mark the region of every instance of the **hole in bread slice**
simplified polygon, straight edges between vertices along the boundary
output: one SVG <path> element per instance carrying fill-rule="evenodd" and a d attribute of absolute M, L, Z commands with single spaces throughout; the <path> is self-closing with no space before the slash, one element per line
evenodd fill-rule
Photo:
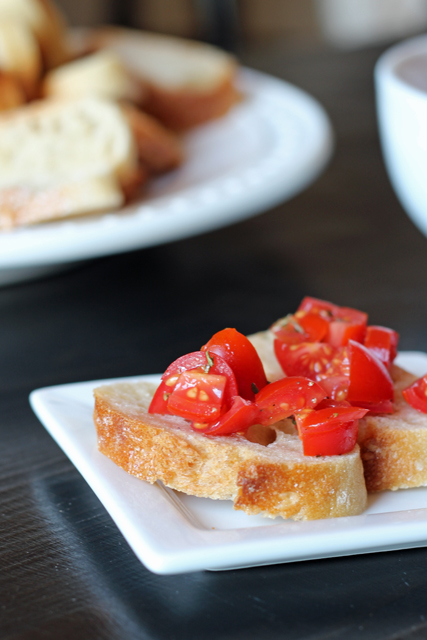
<path fill-rule="evenodd" d="M 275 430 L 267 426 L 257 424 L 251 426 L 245 433 L 246 439 L 251 442 L 266 446 L 275 442 L 277 435 Z"/>

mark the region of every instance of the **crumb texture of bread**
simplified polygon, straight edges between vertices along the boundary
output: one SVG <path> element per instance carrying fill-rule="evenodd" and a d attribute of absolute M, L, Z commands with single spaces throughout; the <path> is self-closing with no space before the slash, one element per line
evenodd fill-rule
<path fill-rule="evenodd" d="M 64 180 L 86 178 L 97 175 L 112 173 L 120 180 L 133 171 L 137 163 L 137 150 L 130 127 L 119 106 L 109 101 L 93 98 L 86 98 L 74 101 L 38 101 L 15 111 L 3 114 L 0 118 L 0 188 L 24 185 L 42 187 L 54 185 Z"/>
<path fill-rule="evenodd" d="M 131 127 L 121 107 L 115 103 L 97 98 L 86 98 L 80 100 L 63 102 L 52 100 L 39 101 L 18 109 L 3 112 L 0 117 L 0 228 L 8 229 L 21 225 L 86 213 L 103 211 L 121 206 L 124 202 L 126 189 L 135 188 L 146 176 L 139 164 L 137 147 Z"/>
<path fill-rule="evenodd" d="M 141 83 L 134 79 L 118 55 L 114 51 L 102 50 L 57 67 L 50 71 L 46 76 L 43 82 L 43 94 L 47 97 L 53 97 L 63 99 L 74 99 L 89 96 L 95 96 L 118 101 L 125 100 L 141 103 L 143 91 Z"/>
<path fill-rule="evenodd" d="M 385 490 L 395 490 L 414 487 L 427 486 L 427 416 L 413 408 L 403 399 L 402 391 L 418 378 L 395 365 L 391 371 L 395 389 L 395 413 L 388 415 L 374 415 L 368 416 L 359 421 L 359 442 L 365 473 L 365 477 L 368 491 L 373 492 Z"/>
<path fill-rule="evenodd" d="M 234 507 L 250 515 L 258 514 L 274 518 L 278 516 L 300 520 L 318 519 L 359 514 L 366 508 L 366 490 L 358 447 L 347 455 L 326 457 L 307 457 L 303 455 L 301 443 L 292 426 L 284 425 L 276 427 L 274 442 L 265 446 L 248 440 L 242 435 L 208 437 L 192 430 L 188 422 L 175 416 L 159 416 L 146 413 L 156 386 L 143 383 L 124 383 L 103 386 L 95 390 L 94 420 L 97 432 L 99 450 L 132 475 L 152 483 L 160 481 L 171 488 L 192 495 L 224 500 L 233 500 Z"/>

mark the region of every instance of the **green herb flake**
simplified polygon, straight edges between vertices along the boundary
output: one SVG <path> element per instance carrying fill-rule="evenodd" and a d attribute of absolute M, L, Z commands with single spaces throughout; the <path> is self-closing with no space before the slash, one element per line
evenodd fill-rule
<path fill-rule="evenodd" d="M 203 369 L 206 372 L 204 373 L 209 373 L 210 368 L 213 366 L 214 366 L 214 361 L 212 357 L 208 351 L 205 352 L 207 363 Z"/>

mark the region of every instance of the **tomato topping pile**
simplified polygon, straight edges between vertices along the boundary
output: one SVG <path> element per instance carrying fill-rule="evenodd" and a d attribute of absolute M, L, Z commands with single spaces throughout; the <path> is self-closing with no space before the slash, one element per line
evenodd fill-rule
<path fill-rule="evenodd" d="M 255 348 L 243 334 L 228 328 L 215 334 L 201 350 L 180 357 L 169 366 L 163 375 L 149 408 L 149 413 L 177 415 L 191 421 L 193 429 L 211 435 L 224 435 L 244 431 L 254 424 L 268 425 L 293 415 L 300 410 L 314 408 L 326 395 L 323 389 L 315 382 L 303 377 L 286 377 L 272 384 L 268 384 L 262 363 Z"/>
<path fill-rule="evenodd" d="M 338 455 L 352 451 L 357 440 L 358 420 L 368 413 L 393 413 L 393 385 L 390 375 L 390 368 L 397 354 L 398 334 L 390 328 L 367 325 L 368 317 L 363 312 L 306 296 L 295 313 L 275 322 L 270 329 L 274 335 L 274 351 L 284 373 L 284 378 L 271 383 L 267 381 L 262 362 L 250 340 L 233 328 L 227 328 L 215 334 L 201 349 L 177 359 L 166 370 L 149 408 L 150 413 L 176 415 L 189 420 L 193 429 L 209 436 L 221 436 L 244 432 L 253 425 L 269 426 L 292 416 L 303 445 L 304 454 L 310 456 Z M 410 404 L 427 413 L 427 375 L 403 393 Z"/>
<path fill-rule="evenodd" d="M 275 323 L 270 329 L 275 335 L 274 348 L 276 356 L 286 376 L 305 376 L 319 383 L 331 399 L 340 402 L 346 400 L 353 405 L 368 409 L 372 413 L 390 413 L 393 409 L 393 385 L 389 371 L 397 354 L 398 334 L 389 328 L 367 325 L 368 315 L 357 310 L 337 305 L 310 297 L 305 297 L 295 314 Z M 312 319 L 317 316 L 317 323 Z"/>

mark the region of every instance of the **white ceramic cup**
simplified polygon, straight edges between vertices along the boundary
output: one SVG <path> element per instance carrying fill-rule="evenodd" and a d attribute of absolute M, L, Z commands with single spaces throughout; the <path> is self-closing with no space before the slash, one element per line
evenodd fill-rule
<path fill-rule="evenodd" d="M 375 70 L 375 82 L 379 130 L 385 163 L 393 186 L 402 205 L 413 221 L 423 233 L 427 236 L 427 36 L 420 36 L 395 45 L 383 54 L 378 61 Z"/>

